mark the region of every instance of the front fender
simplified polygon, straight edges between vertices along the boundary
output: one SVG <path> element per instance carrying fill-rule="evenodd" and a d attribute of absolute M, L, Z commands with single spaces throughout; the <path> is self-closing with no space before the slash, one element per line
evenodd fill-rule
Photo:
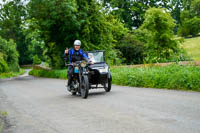
<path fill-rule="evenodd" d="M 112 81 L 112 76 L 110 70 L 108 73 L 108 80 Z"/>

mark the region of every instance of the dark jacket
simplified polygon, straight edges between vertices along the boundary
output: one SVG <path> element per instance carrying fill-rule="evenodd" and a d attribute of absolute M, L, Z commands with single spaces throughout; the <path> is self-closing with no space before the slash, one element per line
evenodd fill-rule
<path fill-rule="evenodd" d="M 81 49 L 78 51 L 77 52 L 74 48 L 70 48 L 72 49 L 69 49 L 68 54 L 65 54 L 64 52 L 65 57 L 64 55 L 65 60 L 67 60 L 67 56 L 69 56 L 69 63 L 77 61 L 86 60 L 88 60 L 88 56 L 86 55 L 82 49 Z"/>

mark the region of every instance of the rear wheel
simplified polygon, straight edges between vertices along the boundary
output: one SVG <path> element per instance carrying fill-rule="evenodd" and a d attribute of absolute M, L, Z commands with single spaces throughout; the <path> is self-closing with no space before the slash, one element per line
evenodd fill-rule
<path fill-rule="evenodd" d="M 88 97 L 89 89 L 89 83 L 88 78 L 85 74 L 82 78 L 81 89 L 81 97 L 85 99 Z"/>

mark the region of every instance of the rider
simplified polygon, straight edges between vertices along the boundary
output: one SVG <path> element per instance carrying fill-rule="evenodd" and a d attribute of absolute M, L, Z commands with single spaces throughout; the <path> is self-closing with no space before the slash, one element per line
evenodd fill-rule
<path fill-rule="evenodd" d="M 66 61 L 68 55 L 69 57 L 69 63 L 72 63 L 78 61 L 84 60 L 88 61 L 88 57 L 84 52 L 81 48 L 80 50 L 81 42 L 80 40 L 75 40 L 74 43 L 74 48 L 68 49 L 67 47 L 65 50 L 65 59 Z M 73 68 L 74 67 L 70 66 L 68 68 L 68 81 L 67 88 L 70 92 L 71 89 L 70 84 L 71 86 L 73 72 Z"/>

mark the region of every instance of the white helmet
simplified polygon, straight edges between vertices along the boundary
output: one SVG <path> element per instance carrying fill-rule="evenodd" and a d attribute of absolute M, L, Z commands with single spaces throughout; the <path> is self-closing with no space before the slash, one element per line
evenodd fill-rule
<path fill-rule="evenodd" d="M 74 46 L 75 45 L 81 46 L 81 41 L 79 40 L 75 40 L 74 42 Z"/>

